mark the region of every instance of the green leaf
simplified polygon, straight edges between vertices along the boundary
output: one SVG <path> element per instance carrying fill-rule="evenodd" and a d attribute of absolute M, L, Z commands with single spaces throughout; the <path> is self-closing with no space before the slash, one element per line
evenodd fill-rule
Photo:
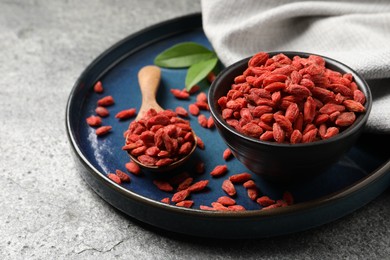
<path fill-rule="evenodd" d="M 162 67 L 171 68 L 181 68 L 188 67 L 192 65 L 200 62 L 204 60 L 208 60 L 216 57 L 215 52 L 211 51 L 205 47 L 196 43 L 192 42 L 184 42 L 175 45 L 169 48 L 157 55 L 154 61 L 155 65 Z"/>
<path fill-rule="evenodd" d="M 214 58 L 206 60 L 205 60 L 192 65 L 188 69 L 185 81 L 185 89 L 190 90 L 192 86 L 196 85 L 198 83 L 203 79 L 213 70 L 216 65 L 218 61 L 218 58 Z"/>

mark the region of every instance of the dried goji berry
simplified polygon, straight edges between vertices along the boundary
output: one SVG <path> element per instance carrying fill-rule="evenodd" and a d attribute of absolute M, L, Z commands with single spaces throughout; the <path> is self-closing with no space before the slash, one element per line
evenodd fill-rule
<path fill-rule="evenodd" d="M 211 73 L 208 73 L 207 77 L 206 77 L 209 83 L 211 83 L 215 80 L 216 76 L 214 72 L 209 72 Z"/>
<path fill-rule="evenodd" d="M 182 200 L 184 201 L 177 202 L 175 205 L 180 207 L 191 208 L 193 206 L 194 202 L 195 201 L 189 200 Z"/>
<path fill-rule="evenodd" d="M 187 178 L 178 185 L 177 190 L 177 191 L 184 190 L 188 188 L 189 188 L 193 181 L 193 178 L 191 177 L 189 177 Z"/>
<path fill-rule="evenodd" d="M 217 201 L 218 202 L 225 206 L 229 206 L 237 204 L 236 203 L 236 201 L 230 197 L 226 196 L 222 196 L 218 198 Z"/>
<path fill-rule="evenodd" d="M 102 93 L 104 91 L 103 86 L 101 81 L 97 81 L 94 86 L 94 91 L 97 93 Z"/>
<path fill-rule="evenodd" d="M 184 107 L 180 106 L 179 106 L 175 108 L 175 112 L 180 116 L 184 117 L 188 117 L 188 113 L 186 109 Z"/>
<path fill-rule="evenodd" d="M 101 136 L 106 134 L 110 132 L 112 128 L 112 126 L 108 126 L 109 125 L 105 126 L 101 126 L 95 130 L 96 135 Z"/>
<path fill-rule="evenodd" d="M 170 89 L 170 91 L 176 98 L 181 99 L 188 99 L 189 97 L 189 93 L 186 91 L 178 89 Z"/>
<path fill-rule="evenodd" d="M 232 181 L 234 183 L 242 183 L 247 181 L 251 179 L 252 177 L 253 176 L 249 173 L 245 172 L 241 173 L 240 173 L 232 175 L 229 177 L 230 181 Z"/>
<path fill-rule="evenodd" d="M 114 104 L 115 102 L 113 97 L 111 96 L 106 96 L 102 98 L 97 101 L 97 105 L 100 106 L 109 106 Z"/>
<path fill-rule="evenodd" d="M 225 206 L 218 202 L 212 202 L 211 204 L 214 209 L 221 211 L 228 211 L 229 209 Z"/>
<path fill-rule="evenodd" d="M 185 200 L 190 194 L 189 190 L 187 189 L 183 190 L 182 190 L 175 193 L 174 194 L 171 199 L 171 201 L 175 203 Z"/>
<path fill-rule="evenodd" d="M 122 183 L 120 177 L 113 173 L 110 173 L 106 176 L 109 176 L 107 177 L 118 184 L 121 184 Z"/>
<path fill-rule="evenodd" d="M 250 199 L 254 201 L 257 199 L 259 192 L 257 187 L 253 188 L 247 188 L 247 194 Z"/>
<path fill-rule="evenodd" d="M 135 174 L 136 175 L 140 175 L 141 173 L 141 169 L 139 165 L 132 161 L 129 162 L 125 164 L 125 168 L 131 173 Z"/>
<path fill-rule="evenodd" d="M 226 148 L 223 152 L 223 158 L 224 160 L 228 160 L 233 156 L 232 152 L 230 148 Z"/>
<path fill-rule="evenodd" d="M 232 182 L 228 179 L 227 179 L 223 181 L 222 185 L 222 189 L 230 196 L 235 196 L 236 194 L 236 190 Z"/>
<path fill-rule="evenodd" d="M 101 106 L 97 106 L 95 110 L 96 114 L 102 117 L 106 117 L 110 115 L 108 114 L 110 114 L 108 109 L 105 107 Z"/>
<path fill-rule="evenodd" d="M 217 210 L 215 208 L 208 206 L 204 205 L 200 205 L 199 208 L 202 210 L 213 211 Z"/>
<path fill-rule="evenodd" d="M 135 108 L 131 108 L 129 109 L 123 110 L 118 112 L 115 116 L 115 118 L 122 119 L 122 120 L 125 119 L 131 118 L 135 116 L 136 114 L 136 110 Z"/>
<path fill-rule="evenodd" d="M 153 184 L 157 186 L 157 188 L 163 191 L 167 191 L 168 192 L 173 191 L 173 187 L 171 186 L 169 182 L 161 180 L 155 180 L 157 179 L 153 180 Z"/>
<path fill-rule="evenodd" d="M 265 196 L 262 196 L 258 198 L 257 197 L 257 201 L 256 199 L 257 203 L 264 207 L 271 206 L 269 205 L 275 204 L 275 200 L 270 199 L 269 197 L 264 195 Z"/>
<path fill-rule="evenodd" d="M 197 141 L 197 145 L 200 149 L 204 150 L 205 149 L 205 145 L 202 139 L 201 139 L 198 135 L 196 139 Z"/>
<path fill-rule="evenodd" d="M 214 167 L 214 168 L 210 173 L 211 176 L 215 177 L 223 175 L 228 171 L 227 165 L 223 164 L 224 165 L 218 165 Z"/>
<path fill-rule="evenodd" d="M 199 107 L 197 105 L 193 104 L 189 104 L 188 109 L 189 112 L 194 116 L 195 116 L 199 115 L 200 111 Z"/>
<path fill-rule="evenodd" d="M 170 198 L 168 197 L 166 197 L 160 200 L 160 201 L 167 204 L 170 204 Z"/>
<path fill-rule="evenodd" d="M 230 205 L 229 207 L 228 205 L 228 210 L 233 211 L 244 211 L 246 210 L 244 206 L 240 205 Z"/>
<path fill-rule="evenodd" d="M 246 189 L 251 188 L 256 188 L 256 185 L 254 181 L 252 180 L 247 180 L 249 181 L 245 181 L 243 184 L 243 185 Z"/>
<path fill-rule="evenodd" d="M 124 172 L 118 169 L 117 168 L 115 174 L 119 177 L 122 182 L 130 182 L 130 177 Z"/>
<path fill-rule="evenodd" d="M 87 118 L 86 119 L 87 124 L 94 127 L 96 126 L 100 126 L 102 124 L 102 120 L 100 116 L 96 116 L 92 115 Z"/>
<path fill-rule="evenodd" d="M 211 129 L 212 128 L 215 126 L 214 119 L 210 116 L 207 120 L 207 128 Z"/>
<path fill-rule="evenodd" d="M 207 186 L 209 182 L 209 180 L 201 180 L 197 182 L 188 187 L 188 191 L 191 192 L 197 192 L 205 189 Z"/>

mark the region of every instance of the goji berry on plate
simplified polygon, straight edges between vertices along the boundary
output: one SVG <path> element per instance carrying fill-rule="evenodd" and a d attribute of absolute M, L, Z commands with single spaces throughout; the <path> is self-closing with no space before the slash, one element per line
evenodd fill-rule
<path fill-rule="evenodd" d="M 112 126 L 105 125 L 107 126 L 102 126 L 98 127 L 95 131 L 96 135 L 100 136 L 105 135 L 111 131 L 112 127 Z"/>
<path fill-rule="evenodd" d="M 102 106 L 97 106 L 95 110 L 96 114 L 102 117 L 106 117 L 109 116 L 110 112 L 109 111 L 106 107 Z"/>
<path fill-rule="evenodd" d="M 110 106 L 114 104 L 115 102 L 114 98 L 111 96 L 106 96 L 102 98 L 97 101 L 97 105 L 100 106 Z"/>
<path fill-rule="evenodd" d="M 108 176 L 108 178 L 115 182 L 115 183 L 120 184 L 122 183 L 120 177 L 113 173 L 110 173 L 106 176 Z"/>
<path fill-rule="evenodd" d="M 115 174 L 119 177 L 122 182 L 130 182 L 130 177 L 124 172 L 118 169 L 116 169 Z"/>
<path fill-rule="evenodd" d="M 86 120 L 87 124 L 94 127 L 96 126 L 100 126 L 102 124 L 102 120 L 100 116 L 90 115 L 92 116 L 87 117 Z"/>
<path fill-rule="evenodd" d="M 222 165 L 218 165 L 214 167 L 214 168 L 210 173 L 211 176 L 216 177 L 223 175 L 228 171 L 228 169 L 227 165 L 223 164 Z"/>
<path fill-rule="evenodd" d="M 116 117 L 114 118 L 123 119 L 121 120 L 131 118 L 135 116 L 136 114 L 136 109 L 134 108 L 129 108 L 131 109 L 126 109 L 118 112 L 115 116 Z"/>
<path fill-rule="evenodd" d="M 104 90 L 103 85 L 101 81 L 97 81 L 94 86 L 94 91 L 97 93 L 102 93 Z"/>

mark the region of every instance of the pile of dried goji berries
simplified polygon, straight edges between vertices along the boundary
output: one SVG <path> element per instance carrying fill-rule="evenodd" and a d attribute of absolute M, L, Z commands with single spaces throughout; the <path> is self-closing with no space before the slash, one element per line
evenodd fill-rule
<path fill-rule="evenodd" d="M 158 112 L 152 108 L 147 111 L 141 119 L 131 122 L 128 129 L 125 133 L 126 139 L 126 144 L 121 149 L 128 151 L 131 155 L 136 157 L 138 161 L 147 166 L 166 166 L 178 161 L 189 154 L 193 149 L 196 146 L 194 134 L 190 125 L 190 122 L 177 116 L 177 113 L 171 110 L 165 110 Z"/>
<path fill-rule="evenodd" d="M 141 120 L 131 121 L 127 130 L 123 133 L 124 139 L 123 150 L 135 156 L 144 164 L 162 166 L 173 162 L 188 153 L 195 145 L 202 150 L 207 149 L 200 136 L 196 134 L 196 143 L 192 133 L 192 129 L 188 120 L 190 116 L 196 117 L 200 126 L 209 129 L 214 128 L 214 122 L 211 116 L 207 116 L 201 111 L 209 111 L 209 106 L 206 94 L 200 90 L 199 86 L 194 86 L 190 91 L 175 89 L 171 89 L 172 95 L 181 100 L 189 100 L 191 95 L 196 95 L 196 100 L 187 107 L 178 106 L 173 110 L 168 109 L 158 112 L 151 108 Z M 153 180 L 153 184 L 161 191 L 166 192 L 167 196 L 161 198 L 161 202 L 187 208 L 192 208 L 196 207 L 202 210 L 225 211 L 245 211 L 245 207 L 236 203 L 237 192 L 236 185 L 241 185 L 245 188 L 248 198 L 259 205 L 259 209 L 268 209 L 290 205 L 294 202 L 291 193 L 286 191 L 280 200 L 275 200 L 262 193 L 256 184 L 251 174 L 246 172 L 233 174 L 228 174 L 229 170 L 227 164 L 216 165 L 208 174 L 211 178 L 200 178 L 205 172 L 205 163 L 197 160 L 191 172 L 184 171 L 171 177 L 164 177 Z M 96 134 L 102 138 L 112 130 L 112 126 L 104 126 L 102 118 L 110 115 L 108 107 L 115 104 L 114 98 L 110 96 L 105 96 L 98 100 L 94 114 L 86 119 L 87 124 L 96 129 Z M 219 178 L 224 178 L 220 189 L 227 195 L 218 197 L 209 205 L 196 205 L 191 198 L 191 194 L 207 191 L 209 182 Z M 128 173 L 118 169 L 107 173 L 107 177 L 118 184 L 131 183 L 131 174 L 142 177 L 143 171 L 134 161 L 130 160 L 124 166 Z M 120 120 L 135 118 L 136 108 L 130 108 L 119 112 L 114 116 Z M 220 155 L 226 161 L 233 159 L 234 157 L 230 149 L 226 148 Z M 96 93 L 103 93 L 103 84 L 99 81 L 93 86 Z"/>
<path fill-rule="evenodd" d="M 352 125 L 358 113 L 366 112 L 364 106 L 366 99 L 365 95 L 358 87 L 350 73 L 341 73 L 327 68 L 323 58 L 316 55 L 310 55 L 306 58 L 298 56 L 291 58 L 282 53 L 270 57 L 267 52 L 259 52 L 250 58 L 247 69 L 240 75 L 235 78 L 227 95 L 219 98 L 218 103 L 222 111 L 222 116 L 228 124 L 241 133 L 260 140 L 282 143 L 306 143 L 330 138 Z"/>

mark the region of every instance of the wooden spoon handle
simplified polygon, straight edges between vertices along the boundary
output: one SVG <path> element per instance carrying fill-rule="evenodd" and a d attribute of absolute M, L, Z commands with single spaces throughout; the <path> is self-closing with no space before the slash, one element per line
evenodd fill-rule
<path fill-rule="evenodd" d="M 151 65 L 143 67 L 139 72 L 138 75 L 138 79 L 142 96 L 142 102 L 148 102 L 152 100 L 156 100 L 156 96 L 160 81 L 161 77 L 161 71 L 159 67 L 152 65 Z"/>
<path fill-rule="evenodd" d="M 161 78 L 161 71 L 159 67 L 153 65 L 149 65 L 140 69 L 138 73 L 138 79 L 141 93 L 142 97 L 142 104 L 140 110 L 136 119 L 140 119 L 148 109 L 153 108 L 158 111 L 162 110 L 161 106 L 157 103 L 156 98 L 157 93 Z"/>

